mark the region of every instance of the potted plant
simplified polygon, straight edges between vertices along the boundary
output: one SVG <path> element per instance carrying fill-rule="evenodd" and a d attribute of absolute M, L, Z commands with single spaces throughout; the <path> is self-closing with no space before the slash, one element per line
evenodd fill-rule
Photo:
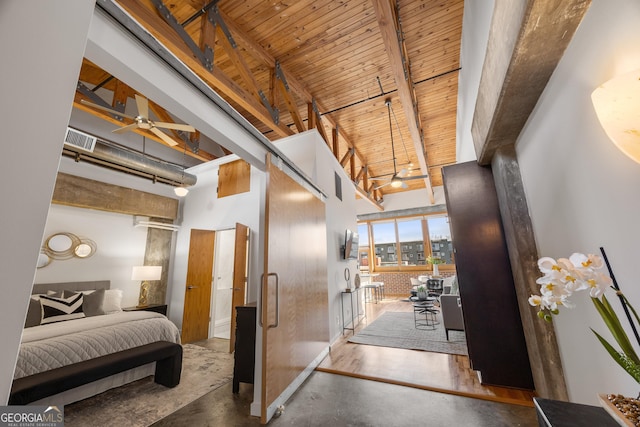
<path fill-rule="evenodd" d="M 638 345 L 640 345 L 640 337 L 637 327 L 640 323 L 640 317 L 625 295 L 621 292 L 608 263 L 604 249 L 600 247 L 603 257 L 592 254 L 573 253 L 569 258 L 556 259 L 545 257 L 538 259 L 538 266 L 543 275 L 535 282 L 541 286 L 539 295 L 531 295 L 529 303 L 538 309 L 538 316 L 549 323 L 554 315 L 559 315 L 561 307 L 572 308 L 573 304 L 569 300 L 573 293 L 580 291 L 588 291 L 595 308 L 618 345 L 618 349 L 599 333 L 591 329 L 600 343 L 615 362 L 640 384 L 640 358 L 634 344 L 628 336 L 616 312 L 605 295 L 606 290 L 612 289 L 620 301 L 635 337 Z M 630 412 L 623 408 L 636 407 L 640 404 L 640 395 L 635 399 L 613 394 L 601 394 L 599 398 L 604 408 L 620 422 L 626 420 Z M 635 425 L 637 417 L 635 413 L 630 415 Z M 600 271 L 606 264 L 609 274 Z"/>
<path fill-rule="evenodd" d="M 437 257 L 429 256 L 425 259 L 427 263 L 432 265 L 433 272 L 433 276 L 439 276 L 438 264 L 440 264 L 444 262 L 441 258 Z"/>
<path fill-rule="evenodd" d="M 417 298 L 420 300 L 426 300 L 427 298 L 427 291 L 425 286 L 423 285 L 421 285 L 417 287 Z"/>

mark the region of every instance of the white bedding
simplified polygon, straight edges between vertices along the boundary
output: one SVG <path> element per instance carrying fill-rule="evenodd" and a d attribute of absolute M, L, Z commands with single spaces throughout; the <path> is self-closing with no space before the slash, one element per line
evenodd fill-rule
<path fill-rule="evenodd" d="M 157 341 L 181 342 L 178 328 L 162 314 L 144 311 L 133 311 L 85 318 L 32 327 L 24 329 L 14 377 L 19 378 L 52 369 Z"/>

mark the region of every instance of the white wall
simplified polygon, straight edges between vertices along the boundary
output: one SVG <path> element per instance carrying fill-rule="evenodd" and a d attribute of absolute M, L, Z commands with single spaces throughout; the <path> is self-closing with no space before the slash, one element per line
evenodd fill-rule
<path fill-rule="evenodd" d="M 2 215 L 2 238 L 3 246 L 0 258 L 0 270 L 3 276 L 0 287 L 3 296 L 0 303 L 0 329 L 2 333 L 2 345 L 0 349 L 0 404 L 8 400 L 18 348 L 30 292 L 28 284 L 33 282 L 35 268 L 57 170 L 59 153 L 72 106 L 72 101 L 94 3 L 87 0 L 72 0 L 65 2 L 39 2 L 37 7 L 21 0 L 3 0 L 0 5 L 0 76 L 0 115 L 3 120 L 3 155 L 0 161 L 0 195 L 3 201 Z M 25 145 L 32 149 L 32 155 L 25 157 Z M 31 31 L 24 29 L 27 22 Z"/>
<path fill-rule="evenodd" d="M 74 281 L 111 280 L 111 289 L 123 289 L 122 307 L 137 306 L 139 293 L 140 282 L 131 281 L 131 273 L 133 265 L 143 265 L 147 234 L 147 228 L 134 228 L 132 216 L 89 209 L 85 209 L 54 204 L 50 207 L 43 240 L 55 233 L 70 232 L 81 238 L 93 239 L 97 246 L 97 251 L 93 256 L 84 259 L 76 258 L 65 260 L 54 260 L 47 266 L 37 270 L 34 283 L 50 283 Z"/>
<path fill-rule="evenodd" d="M 460 163 L 477 159 L 471 133 L 471 129 L 481 74 L 488 41 L 489 31 L 494 5 L 494 0 L 466 0 L 464 4 L 463 21 L 463 30 L 461 42 L 461 52 L 460 63 L 461 69 L 459 75 L 458 89 L 456 133 L 456 161 Z"/>
<path fill-rule="evenodd" d="M 176 236 L 176 246 L 170 284 L 168 289 L 169 311 L 169 318 L 181 329 L 183 319 L 185 286 L 191 229 L 218 230 L 233 228 L 237 222 L 250 227 L 249 272 L 247 302 L 257 301 L 257 291 L 262 268 L 262 253 L 258 239 L 261 227 L 261 193 L 264 189 L 264 173 L 252 167 L 250 192 L 221 198 L 217 197 L 218 170 L 221 163 L 239 159 L 237 156 L 228 156 L 222 160 L 201 164 L 187 171 L 198 176 L 198 181 L 182 202 L 182 225 Z"/>
<path fill-rule="evenodd" d="M 516 146 L 537 242 L 541 256 L 565 257 L 576 251 L 596 253 L 601 245 L 605 248 L 622 289 L 633 303 L 640 304 L 638 253 L 640 230 L 638 223 L 640 176 L 640 165 L 629 159 L 610 142 L 598 122 L 590 98 L 591 93 L 597 86 L 620 73 L 640 68 L 640 3 L 634 0 L 613 0 L 605 2 L 593 2 L 563 58 L 539 101 Z M 578 306 L 572 310 L 562 310 L 555 323 L 571 401 L 596 404 L 596 393 L 619 392 L 635 397 L 639 385 L 614 363 L 590 331 L 590 326 L 609 338 L 609 334 L 586 295 L 574 299 Z M 614 308 L 620 304 L 610 295 Z"/>
<path fill-rule="evenodd" d="M 342 259 L 340 248 L 344 243 L 345 229 L 357 231 L 355 200 L 355 189 L 349 177 L 334 156 L 322 138 L 316 130 L 312 130 L 276 141 L 276 146 L 322 189 L 327 196 L 325 203 L 326 207 L 327 231 L 327 276 L 328 284 L 330 337 L 331 343 L 342 334 L 341 293 L 347 286 L 344 276 L 345 267 L 349 269 L 351 279 L 358 272 L 356 260 L 346 261 Z M 342 201 L 336 198 L 334 173 L 338 173 L 342 182 Z M 351 318 L 350 308 L 345 308 L 347 318 Z M 348 305 L 348 299 L 344 303 Z"/>
<path fill-rule="evenodd" d="M 444 190 L 444 186 L 433 187 L 435 202 L 433 205 L 430 203 L 426 189 L 421 189 L 396 193 L 386 194 L 384 196 L 383 206 L 385 211 L 391 211 L 430 206 L 441 205 L 445 205 Z M 361 198 L 356 200 L 357 215 L 380 212 L 377 208 Z"/>

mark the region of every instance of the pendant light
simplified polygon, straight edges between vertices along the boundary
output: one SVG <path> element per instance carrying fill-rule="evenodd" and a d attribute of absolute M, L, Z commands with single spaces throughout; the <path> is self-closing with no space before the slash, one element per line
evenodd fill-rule
<path fill-rule="evenodd" d="M 179 197 L 184 197 L 188 194 L 189 190 L 184 185 L 184 173 L 186 166 L 186 152 L 187 144 L 185 141 L 184 144 L 183 158 L 182 173 L 181 182 L 180 186 L 174 188 L 174 193 Z"/>

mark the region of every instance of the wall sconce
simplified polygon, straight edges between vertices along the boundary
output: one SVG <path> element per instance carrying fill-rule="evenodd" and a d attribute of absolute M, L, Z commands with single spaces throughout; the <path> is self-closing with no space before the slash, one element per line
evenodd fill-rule
<path fill-rule="evenodd" d="M 622 152 L 635 161 L 640 163 L 640 69 L 625 74 L 617 76 L 598 87 L 591 96 L 595 111 L 602 126 L 608 136 Z"/>
<path fill-rule="evenodd" d="M 138 307 L 148 307 L 148 297 L 149 289 L 151 285 L 148 281 L 161 280 L 162 268 L 161 266 L 133 266 L 131 281 L 132 280 L 142 281 L 140 290 Z"/>

